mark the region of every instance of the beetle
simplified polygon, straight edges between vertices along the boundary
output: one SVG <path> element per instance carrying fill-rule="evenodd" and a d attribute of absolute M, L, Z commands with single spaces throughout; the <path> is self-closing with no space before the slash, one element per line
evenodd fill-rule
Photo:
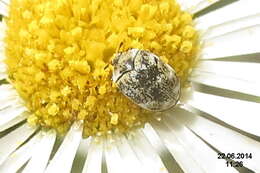
<path fill-rule="evenodd" d="M 169 65 L 165 63 L 156 55 L 148 51 L 133 48 L 123 52 L 116 53 L 116 54 L 112 62 L 114 69 L 112 76 L 112 80 L 117 86 L 120 92 L 123 94 L 136 104 L 145 109 L 152 111 L 163 111 L 168 109 L 176 105 L 179 100 L 180 96 L 180 80 L 177 76 L 175 70 Z"/>

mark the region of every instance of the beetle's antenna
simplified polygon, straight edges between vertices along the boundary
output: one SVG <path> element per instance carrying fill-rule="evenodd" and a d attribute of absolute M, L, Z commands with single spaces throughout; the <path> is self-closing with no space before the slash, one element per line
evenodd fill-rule
<path fill-rule="evenodd" d="M 116 51 L 116 53 L 120 52 L 120 50 L 122 47 L 124 43 L 122 41 Z"/>
<path fill-rule="evenodd" d="M 120 42 L 119 46 L 118 46 L 114 55 L 117 55 L 119 53 L 120 55 L 120 50 L 122 47 L 124 43 L 122 42 Z M 118 60 L 114 60 L 116 59 L 114 57 L 111 62 L 112 64 L 112 65 L 116 63 Z"/>

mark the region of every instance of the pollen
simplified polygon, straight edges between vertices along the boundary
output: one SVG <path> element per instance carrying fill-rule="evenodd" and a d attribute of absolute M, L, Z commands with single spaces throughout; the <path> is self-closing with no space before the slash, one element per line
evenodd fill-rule
<path fill-rule="evenodd" d="M 122 52 L 131 48 L 135 48 L 147 50 L 156 54 L 165 62 L 172 66 L 181 80 L 182 87 L 186 86 L 188 77 L 197 61 L 197 53 L 199 49 L 198 33 L 194 28 L 192 15 L 182 10 L 176 0 L 127 0 L 72 0 L 33 0 L 11 0 L 9 8 L 9 17 L 5 19 L 7 26 L 5 41 L 5 52 L 6 56 L 5 63 L 7 64 L 10 81 L 23 99 L 26 106 L 32 114 L 27 119 L 29 124 L 46 128 L 54 129 L 61 134 L 65 134 L 74 121 L 82 121 L 84 126 L 83 137 L 116 132 L 122 133 L 138 127 L 142 127 L 151 117 L 151 112 L 143 109 L 136 105 L 119 92 L 115 84 L 111 80 L 113 69 L 111 62 L 122 42 Z"/>
<path fill-rule="evenodd" d="M 118 114 L 114 113 L 113 112 L 111 116 L 110 123 L 113 125 L 117 125 L 118 123 Z"/>
<path fill-rule="evenodd" d="M 136 38 L 142 37 L 145 31 L 145 28 L 143 27 L 129 27 L 128 30 L 128 34 L 133 36 L 134 37 L 138 37 Z"/>
<path fill-rule="evenodd" d="M 56 104 L 52 104 L 48 109 L 48 113 L 53 116 L 54 116 L 59 112 L 59 108 Z"/>
<path fill-rule="evenodd" d="M 184 53 L 189 53 L 192 49 L 192 42 L 188 41 L 184 41 L 181 46 L 180 48 L 180 52 L 181 51 Z"/>
<path fill-rule="evenodd" d="M 71 93 L 71 90 L 69 86 L 65 86 L 61 91 L 61 94 L 66 97 L 67 96 Z"/>

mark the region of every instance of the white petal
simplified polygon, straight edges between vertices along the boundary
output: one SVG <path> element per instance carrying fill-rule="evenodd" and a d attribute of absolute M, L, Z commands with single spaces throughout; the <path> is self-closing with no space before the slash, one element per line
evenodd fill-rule
<path fill-rule="evenodd" d="M 4 49 L 3 43 L 1 39 L 0 42 L 0 64 L 5 63 L 3 62 L 5 58 Z M 3 32 L 1 30 L 0 33 L 5 34 L 3 33 L 1 33 Z M 1 26 L 0 25 L 0 27 L 1 27 Z M 2 72 L 1 71 L 1 73 L 2 73 Z"/>
<path fill-rule="evenodd" d="M 39 134 L 37 134 L 26 143 L 22 146 L 16 151 L 9 156 L 6 160 L 0 167 L 0 172 L 9 173 L 13 173 L 18 171 L 30 158 L 34 149 L 36 143 L 37 144 L 39 142 L 38 138 Z"/>
<path fill-rule="evenodd" d="M 4 52 L 3 47 L 1 43 L 2 43 L 2 40 L 0 40 L 0 47 L 1 45 L 0 50 L 0 80 L 7 78 L 7 74 L 6 70 L 7 72 L 6 68 L 7 70 L 6 66 L 3 61 L 5 56 L 4 57 Z"/>
<path fill-rule="evenodd" d="M 209 39 L 205 39 L 205 45 L 202 50 L 202 58 L 205 59 L 223 58 L 224 57 L 242 55 L 256 53 L 260 52 L 260 47 L 257 45 L 260 45 L 260 25 L 256 25 L 251 27 L 245 28 L 216 37 L 211 38 Z"/>
<path fill-rule="evenodd" d="M 7 76 L 6 73 L 7 75 L 6 70 L 6 65 L 0 62 L 0 80 L 8 78 L 7 77 Z M 0 56 L 1 56 L 1 55 L 0 54 Z"/>
<path fill-rule="evenodd" d="M 254 15 L 243 17 L 245 18 L 240 18 L 235 20 L 226 22 L 218 25 L 215 25 L 206 30 L 204 35 L 203 36 L 204 40 L 206 37 L 207 39 L 222 35 L 227 33 L 230 32 L 238 30 L 242 28 L 247 28 L 251 26 L 253 26 L 257 24 L 260 24 L 260 13 Z"/>
<path fill-rule="evenodd" d="M 17 94 L 15 90 L 16 89 L 13 89 L 12 85 L 8 84 L 3 84 L 5 85 L 0 85 L 0 101 L 3 101 L 7 99 L 12 98 L 16 96 L 17 96 Z"/>
<path fill-rule="evenodd" d="M 257 96 L 260 96 L 260 90 L 259 92 L 260 83 L 258 79 L 258 75 L 260 72 L 260 64 L 258 63 L 233 62 L 219 61 L 202 61 L 194 72 L 191 78 L 191 81 L 201 83 L 207 85 L 230 90 Z"/>
<path fill-rule="evenodd" d="M 51 161 L 47 168 L 45 173 L 61 172 L 66 173 L 66 172 L 69 173 L 71 169 L 73 161 L 81 139 L 82 135 L 82 124 L 79 122 L 77 122 L 73 124 L 70 130 L 67 134 L 64 140 L 56 153 L 54 157 Z"/>
<path fill-rule="evenodd" d="M 88 153 L 86 161 L 84 165 L 84 167 L 82 173 L 101 173 L 102 158 L 103 142 L 102 140 L 96 141 L 94 138 L 91 142 L 90 146 L 88 150 Z"/>
<path fill-rule="evenodd" d="M 193 95 L 193 99 L 188 101 L 188 104 L 202 111 L 212 115 L 213 116 L 235 127 L 252 134 L 256 135 L 260 137 L 260 128 L 259 124 L 260 120 L 260 108 L 259 110 L 260 104 L 258 103 L 250 102 L 228 98 L 206 94 L 198 92 L 194 92 Z"/>
<path fill-rule="evenodd" d="M 26 111 L 26 108 L 23 106 L 11 106 L 13 107 L 8 107 L 1 110 L 0 111 L 0 127 L 4 125 L 15 118 L 19 116 Z"/>
<path fill-rule="evenodd" d="M 0 22 L 0 42 L 4 41 L 5 33 L 6 26 L 5 22 Z"/>
<path fill-rule="evenodd" d="M 1 38 L 0 43 L 0 53 L 1 51 L 0 55 L 1 55 L 0 59 L 0 63 L 2 63 L 4 58 L 4 43 L 5 31 L 3 27 L 4 27 L 3 22 L 0 22 L 0 28 L 1 26 L 0 33 L 0 40 Z"/>
<path fill-rule="evenodd" d="M 132 148 L 129 144 L 127 139 L 123 136 L 121 136 L 114 140 L 116 140 L 116 144 L 119 152 L 124 163 L 125 168 L 127 171 L 128 172 L 133 172 L 140 173 L 145 172 L 143 168 L 141 163 L 136 154 Z"/>
<path fill-rule="evenodd" d="M 74 160 L 73 163 L 72 167 L 71 172 L 82 172 L 82 171 L 86 157 L 87 157 L 87 152 L 90 145 L 90 143 L 92 139 L 93 138 L 89 137 L 86 139 L 81 140 L 81 141 L 79 146 Z"/>
<path fill-rule="evenodd" d="M 0 80 L 5 79 L 7 78 L 6 67 L 6 66 L 3 61 L 5 59 L 4 50 L 4 41 L 6 26 L 4 22 L 0 22 Z M 1 3 L 0 5 L 0 12 L 1 10 Z"/>
<path fill-rule="evenodd" d="M 221 0 L 200 0 L 200 1 L 196 6 L 192 7 L 191 6 L 191 11 L 192 13 L 196 13 L 204 9 L 217 2 Z"/>
<path fill-rule="evenodd" d="M 10 120 L 4 124 L 0 126 L 0 132 L 1 132 L 19 123 L 24 120 L 28 117 L 28 114 L 27 113 L 23 113 L 14 118 Z"/>
<path fill-rule="evenodd" d="M 211 5 L 219 1 L 220 0 L 191 0 L 193 1 L 189 0 L 179 0 L 179 2 L 183 9 L 187 10 L 192 13 L 195 13 L 202 10 Z"/>
<path fill-rule="evenodd" d="M 1 0 L 1 2 L 7 5 L 11 4 L 10 3 L 10 0 Z"/>
<path fill-rule="evenodd" d="M 225 160 L 221 160 L 217 158 L 217 153 L 199 138 L 195 135 L 192 132 L 192 131 L 183 124 L 178 121 L 175 117 L 175 112 L 169 114 L 162 117 L 162 119 L 161 123 L 165 123 L 165 124 L 176 137 L 180 143 L 184 146 L 185 149 L 204 171 L 204 172 L 208 172 L 208 170 L 211 170 L 211 173 L 228 172 L 239 172 L 234 169 L 230 167 L 228 169 L 225 163 L 226 162 Z"/>
<path fill-rule="evenodd" d="M 0 64 L 1 64 L 5 63 L 3 62 L 5 58 L 4 50 L 3 45 L 0 40 Z M 2 76 L 3 74 L 2 69 L 1 71 Z M 6 70 L 7 69 L 3 70 L 6 71 Z M 0 78 L 3 79 L 3 77 Z"/>
<path fill-rule="evenodd" d="M 8 16 L 8 8 L 7 4 L 6 4 L 1 1 L 0 2 L 0 14 L 5 15 L 3 16 Z"/>
<path fill-rule="evenodd" d="M 160 158 L 152 146 L 142 132 L 138 130 L 137 129 L 130 140 L 129 138 L 129 142 L 143 166 L 145 171 L 143 172 L 156 173 L 160 172 L 164 173 L 168 173 L 168 172 Z"/>
<path fill-rule="evenodd" d="M 11 96 L 9 97 L 0 99 L 0 110 L 1 110 L 8 107 L 21 106 L 22 104 L 21 105 L 22 101 L 21 98 L 18 96 Z"/>
<path fill-rule="evenodd" d="M 242 18 L 247 16 L 251 16 L 256 14 L 260 12 L 259 10 L 260 2 L 259 0 L 250 0 L 250 4 L 248 0 L 238 0 L 238 1 L 231 3 L 231 4 L 224 7 L 220 8 L 217 10 L 211 12 L 206 15 L 200 16 L 201 17 L 195 19 L 197 26 L 196 26 L 198 29 L 207 30 L 209 27 L 214 26 L 225 23 L 225 22 L 232 21 L 236 19 Z M 257 23 L 259 23 L 259 21 L 254 21 Z"/>
<path fill-rule="evenodd" d="M 113 140 L 113 139 L 109 140 L 106 140 L 104 149 L 105 157 L 106 160 L 108 173 L 120 173 L 125 172 L 130 173 L 130 171 L 126 169 L 125 164 L 122 159 L 119 152 L 117 147 L 116 146 L 116 142 L 118 142 Z"/>
<path fill-rule="evenodd" d="M 15 102 L 13 98 L 9 99 L 11 98 L 2 98 L 0 101 L 0 110 L 1 110 L 7 107 L 11 106 L 15 104 L 16 105 L 14 102 Z"/>
<path fill-rule="evenodd" d="M 19 95 L 18 95 L 16 91 L 13 87 L 12 85 L 8 84 L 2 84 L 4 85 L 0 85 L 0 110 L 6 107 L 11 106 L 21 106 L 23 105 L 23 101 Z"/>
<path fill-rule="evenodd" d="M 252 153 L 252 159 L 242 159 L 244 160 L 235 159 L 233 160 L 239 161 L 243 161 L 244 166 L 257 172 L 260 172 L 259 166 L 260 160 L 260 143 L 252 139 L 242 135 L 230 129 L 224 127 L 202 117 L 196 115 L 187 111 L 180 109 L 175 109 L 173 114 L 180 122 L 185 124 L 189 128 L 197 135 L 214 147 L 218 150 L 223 153 L 235 153 L 236 157 L 238 153 Z"/>
<path fill-rule="evenodd" d="M 4 46 L 4 42 L 5 34 L 6 26 L 5 22 L 0 22 L 0 62 L 1 64 L 4 58 L 4 47 L 3 44 Z"/>
<path fill-rule="evenodd" d="M 4 73 L 0 73 L 0 80 L 6 79 L 7 77 L 8 76 Z"/>
<path fill-rule="evenodd" d="M 25 124 L 21 126 L 5 136 L 1 138 L 0 139 L 0 145 L 1 143 L 0 152 L 0 166 L 10 154 L 18 147 L 35 132 L 36 128 L 29 127 L 28 124 Z"/>
<path fill-rule="evenodd" d="M 260 94 L 259 87 L 260 89 L 260 84 L 249 82 L 248 81 L 235 78 L 212 73 L 199 71 L 195 71 L 197 72 L 193 73 L 193 77 L 190 80 L 193 82 L 200 83 L 206 85 L 215 87 L 229 90 L 247 94 L 255 96 L 260 96 Z"/>
<path fill-rule="evenodd" d="M 202 0 L 192 0 L 194 1 L 186 0 L 178 0 L 178 2 L 183 9 L 185 10 L 192 11 L 190 10 L 194 9 L 194 7 Z"/>
<path fill-rule="evenodd" d="M 43 173 L 49 160 L 50 155 L 54 145 L 56 137 L 56 133 L 51 131 L 49 132 L 40 132 L 40 135 L 38 135 L 39 141 L 34 148 L 33 153 L 32 151 L 32 156 L 30 160 L 26 166 L 23 171 L 23 173 L 31 173 L 35 172 L 39 173 Z"/>
<path fill-rule="evenodd" d="M 183 145 L 179 142 L 175 135 L 173 135 L 169 128 L 157 121 L 153 121 L 151 124 L 160 138 L 164 143 L 167 148 L 168 148 L 172 155 L 178 163 L 184 172 L 193 173 L 199 173 L 203 172 L 203 170 L 198 164 L 191 156 L 186 150 Z"/>
<path fill-rule="evenodd" d="M 5 58 L 4 52 L 4 49 L 1 44 L 2 40 L 1 38 L 0 43 L 0 47 L 1 45 L 0 50 L 0 64 L 5 62 L 3 62 Z M 1 35 L 2 31 L 0 29 L 0 35 Z M 0 24 L 1 24 L 1 23 L 0 22 Z M 1 26 L 0 25 L 0 27 L 1 27 Z M 1 36 L 0 36 L 0 37 L 1 37 Z"/>
<path fill-rule="evenodd" d="M 224 77 L 228 77 L 232 78 L 239 79 L 245 82 L 249 82 L 253 84 L 260 84 L 259 78 L 260 70 L 260 64 L 258 63 L 235 62 L 221 61 L 202 61 L 199 65 L 196 71 L 202 72 L 209 73 L 222 76 Z"/>
<path fill-rule="evenodd" d="M 153 147 L 157 152 L 160 155 L 161 159 L 163 162 L 169 173 L 170 172 L 177 172 L 175 173 L 183 172 L 183 171 L 180 166 L 176 161 L 174 158 L 175 156 L 172 155 L 166 147 L 163 142 L 160 138 L 160 137 L 154 129 L 149 123 L 146 123 L 145 127 L 142 129 L 144 134 L 147 138 Z"/>

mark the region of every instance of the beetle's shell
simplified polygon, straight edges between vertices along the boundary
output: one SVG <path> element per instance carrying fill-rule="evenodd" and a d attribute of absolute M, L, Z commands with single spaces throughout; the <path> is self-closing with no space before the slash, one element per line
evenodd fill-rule
<path fill-rule="evenodd" d="M 136 49 L 129 49 L 131 50 L 117 54 L 112 63 L 114 67 L 114 70 L 112 80 L 116 83 L 118 87 L 121 92 L 135 103 L 145 109 L 153 111 L 162 111 L 170 108 L 177 104 L 180 96 L 180 81 L 176 75 L 174 70 L 167 64 L 161 61 L 159 57 L 154 54 L 147 51 Z"/>

